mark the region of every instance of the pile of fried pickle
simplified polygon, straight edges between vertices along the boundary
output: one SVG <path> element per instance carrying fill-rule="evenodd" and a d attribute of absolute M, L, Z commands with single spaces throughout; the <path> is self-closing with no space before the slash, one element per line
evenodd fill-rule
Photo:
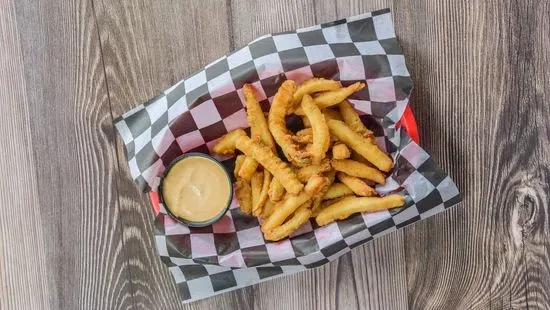
<path fill-rule="evenodd" d="M 347 98 L 354 93 L 364 88 L 366 84 L 358 82 L 343 88 L 340 82 L 321 78 L 312 78 L 297 86 L 293 80 L 284 81 L 273 99 L 267 118 L 260 106 L 253 86 L 246 84 L 242 87 L 251 134 L 250 138 L 242 128 L 227 132 L 212 149 L 215 153 L 226 155 L 236 154 L 237 150 L 243 153 L 236 157 L 234 173 L 236 178 L 236 196 L 242 212 L 259 217 L 265 240 L 277 241 L 289 236 L 313 216 L 320 227 L 360 212 L 374 212 L 402 206 L 405 198 L 396 194 L 380 197 L 373 187 L 386 181 L 386 174 L 393 166 L 391 158 L 380 149 L 376 143 L 373 132 L 364 125 Z M 305 128 L 294 133 L 286 126 L 286 119 L 291 113 L 301 117 Z M 279 157 L 277 149 L 278 144 L 284 156 Z"/>

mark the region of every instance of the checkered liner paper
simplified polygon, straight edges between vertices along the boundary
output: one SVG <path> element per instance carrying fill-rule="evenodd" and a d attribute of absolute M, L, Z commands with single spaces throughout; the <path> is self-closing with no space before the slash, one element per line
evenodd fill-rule
<path fill-rule="evenodd" d="M 300 83 L 314 76 L 338 80 L 345 86 L 358 81 L 366 81 L 368 87 L 352 96 L 350 101 L 360 113 L 365 124 L 376 133 L 378 144 L 392 156 L 396 164 L 385 185 L 376 187 L 380 193 L 400 192 L 407 198 L 404 208 L 370 214 L 357 214 L 345 220 L 319 228 L 313 220 L 306 224 L 289 239 L 273 242 L 264 240 L 257 219 L 241 213 L 236 200 L 222 219 L 211 226 L 200 228 L 191 228 L 172 219 L 162 205 L 155 221 L 155 240 L 160 258 L 168 267 L 185 301 L 196 300 L 277 277 L 322 265 L 346 253 L 356 246 L 404 226 L 442 211 L 459 202 L 460 196 L 456 186 L 446 173 L 438 169 L 431 157 L 410 138 L 404 128 L 400 128 L 398 122 L 407 106 L 412 84 L 401 48 L 396 38 L 389 10 L 383 10 L 294 31 L 264 36 L 206 66 L 203 70 L 179 82 L 159 96 L 125 114 L 116 121 L 116 127 L 125 144 L 131 175 L 141 189 L 156 191 L 160 177 L 172 160 L 185 152 L 198 152 L 209 153 L 218 138 L 230 130 L 248 127 L 241 88 L 245 82 L 254 85 L 264 110 L 268 111 L 272 99 L 283 80 L 291 79 Z M 214 155 L 228 170 L 233 171 L 234 158 Z"/>

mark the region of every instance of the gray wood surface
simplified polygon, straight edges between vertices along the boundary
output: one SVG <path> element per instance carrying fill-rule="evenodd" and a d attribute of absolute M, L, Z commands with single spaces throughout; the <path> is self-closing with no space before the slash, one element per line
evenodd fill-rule
<path fill-rule="evenodd" d="M 550 2 L 545 0 L 507 1 L 490 0 L 396 1 L 249 0 L 133 1 L 83 0 L 65 1 L 35 0 L 0 0 L 0 172 L 0 201 L 0 309 L 228 309 L 356 309 L 550 309 Z M 262 34 L 324 22 L 390 6 L 415 87 L 411 101 L 420 129 L 422 144 L 459 185 L 465 200 L 457 207 L 369 243 L 320 268 L 256 285 L 184 306 L 168 272 L 157 258 L 152 237 L 152 212 L 147 201 L 130 180 L 122 146 L 115 133 L 112 120 L 220 56 Z"/>

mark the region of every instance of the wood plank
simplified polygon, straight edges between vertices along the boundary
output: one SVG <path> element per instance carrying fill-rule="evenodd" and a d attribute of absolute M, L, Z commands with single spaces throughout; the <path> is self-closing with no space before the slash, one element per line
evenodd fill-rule
<path fill-rule="evenodd" d="M 528 201 L 536 201 L 529 207 L 539 216 L 528 219 L 527 224 L 537 223 L 543 228 L 548 210 L 548 199 L 539 193 L 549 192 L 547 188 L 541 186 L 547 178 L 547 170 L 534 178 L 526 177 L 532 173 L 511 170 L 520 185 L 517 190 L 506 173 L 491 176 L 487 167 L 493 167 L 497 171 L 503 166 L 527 167 L 515 157 L 503 156 L 502 141 L 508 140 L 510 136 L 494 131 L 495 123 L 508 124 L 517 110 L 534 104 L 540 107 L 542 103 L 517 100 L 510 104 L 511 97 L 494 97 L 506 90 L 518 95 L 517 82 L 536 76 L 544 79 L 542 73 L 526 72 L 510 63 L 522 63 L 529 58 L 510 62 L 516 50 L 536 42 L 540 43 L 538 53 L 525 49 L 528 55 L 544 55 L 543 33 L 536 33 L 533 29 L 548 29 L 545 6 L 527 7 L 522 17 L 507 23 L 507 17 L 523 10 L 497 2 L 471 3 L 456 2 L 452 5 L 432 2 L 394 1 L 386 5 L 392 8 L 397 32 L 403 46 L 416 88 L 413 92 L 412 105 L 421 128 L 422 144 L 455 179 L 464 193 L 468 193 L 462 206 L 405 229 L 409 291 L 409 308 L 468 308 L 472 307 L 517 308 L 533 305 L 531 298 L 542 308 L 547 308 L 548 295 L 542 288 L 548 284 L 548 229 L 534 230 L 532 256 L 526 238 L 522 239 L 523 224 L 517 222 L 523 208 L 512 202 L 518 200 L 493 190 L 511 187 L 515 192 L 524 187 L 537 194 L 533 197 L 526 195 Z M 540 11 L 538 22 L 526 30 L 533 35 L 519 34 L 516 39 L 506 34 L 519 31 L 519 25 L 529 25 L 527 15 Z M 366 9 L 363 1 L 339 2 L 338 12 L 350 13 L 349 8 Z M 539 109 L 527 110 L 523 113 L 529 118 L 536 118 L 549 112 Z M 527 144 L 528 139 L 513 131 L 514 143 Z M 528 171 L 536 171 L 548 164 L 547 157 Z M 548 68 L 548 57 L 541 59 L 535 68 Z M 541 132 L 548 131 L 549 122 L 540 122 Z M 524 87 L 530 90 L 539 89 L 543 82 Z M 488 172 L 486 177 L 476 177 L 475 171 Z M 487 158 L 487 147 L 498 150 Z M 524 76 L 517 81 L 500 78 Z M 542 140 L 537 146 L 545 155 L 543 144 Z M 529 256 L 532 260 L 532 264 L 525 263 Z M 525 129 L 529 124 L 522 124 L 519 128 Z M 503 217 L 509 224 L 501 224 Z M 462 126 L 466 119 L 469 127 Z M 529 275 L 535 279 L 532 283 Z"/>
<path fill-rule="evenodd" d="M 227 22 L 230 16 L 226 3 L 212 0 L 204 1 L 194 0 L 182 2 L 136 1 L 119 3 L 111 1 L 96 2 L 96 11 L 109 87 L 112 111 L 115 117 L 153 97 L 188 75 L 230 51 L 232 46 L 230 29 Z M 146 196 L 142 194 L 131 180 L 122 143 L 118 138 L 117 143 L 111 147 L 117 147 L 119 170 L 116 177 L 118 184 L 125 241 L 123 251 L 128 255 L 133 293 L 133 303 L 138 307 L 146 309 L 159 308 L 166 309 L 223 308 L 250 308 L 249 296 L 250 288 L 225 294 L 189 305 L 183 305 L 181 297 L 168 270 L 158 257 L 153 239 L 153 212 Z"/>
<path fill-rule="evenodd" d="M 407 305 L 406 266 L 405 259 L 403 230 L 399 230 L 373 242 L 357 248 L 357 255 L 352 251 L 353 261 L 352 267 L 359 298 L 359 307 L 370 309 L 376 308 L 387 309 L 404 309 Z M 336 1 L 336 18 L 340 19 L 386 8 L 392 8 L 394 4 L 389 1 L 379 0 L 375 1 Z M 331 21 L 322 18 L 320 22 Z M 394 23 L 397 20 L 394 15 Z"/>
<path fill-rule="evenodd" d="M 15 270 L 16 274 L 7 274 L 14 285 L 8 298 L 8 308 L 73 309 L 127 308 L 131 306 L 127 261 L 122 249 L 122 239 L 117 202 L 118 197 L 113 176 L 116 166 L 115 152 L 109 146 L 114 136 L 97 33 L 94 22 L 92 8 L 89 1 L 58 2 L 38 1 L 18 1 L 9 10 L 11 17 L 16 12 L 18 42 L 12 38 L 13 47 L 6 45 L 8 49 L 20 49 L 20 55 L 1 63 L 6 72 L 6 84 L 2 73 L 2 87 L 22 94 L 5 104 L 2 98 L 2 115 L 13 116 L 12 120 L 0 126 L 9 132 L 16 130 L 17 134 L 2 137 L 2 144 L 8 143 L 7 152 L 3 152 L 12 168 L 5 168 L 16 176 L 9 180 L 19 186 L 9 189 L 17 194 L 10 199 L 11 218 L 2 218 L 2 230 L 6 220 L 10 220 L 8 237 L 13 237 L 18 247 L 8 246 L 8 270 Z M 14 143 L 21 144 L 14 149 Z M 14 255 L 18 256 L 14 265 Z"/>
<path fill-rule="evenodd" d="M 315 5 L 313 0 L 303 0 L 293 1 L 289 0 L 277 1 L 257 1 L 246 0 L 242 1 L 231 1 L 232 23 L 233 37 L 236 47 L 244 46 L 249 42 L 258 37 L 269 33 L 287 31 L 298 28 L 310 26 L 315 24 Z"/>
<path fill-rule="evenodd" d="M 503 37 L 510 31 L 498 21 L 509 14 L 508 6 L 487 7 L 481 2 L 459 4 L 455 7 L 441 6 L 411 7 L 417 18 L 408 28 L 416 34 L 411 41 L 416 42 L 413 52 L 415 61 L 411 70 L 417 86 L 413 99 L 416 115 L 423 126 L 421 138 L 424 146 L 444 169 L 450 172 L 464 194 L 464 202 L 452 210 L 406 229 L 405 236 L 409 285 L 409 305 L 413 307 L 442 308 L 525 308 L 524 265 L 521 240 L 510 238 L 518 227 L 512 220 L 513 206 L 502 200 L 507 181 L 506 173 L 500 175 L 498 161 L 501 136 L 496 140 L 494 126 L 498 126 L 498 116 L 507 99 L 501 95 L 508 82 L 505 77 L 515 73 L 508 65 L 507 55 L 502 52 L 510 48 L 499 45 L 508 43 Z M 421 33 L 430 33 L 422 38 Z M 469 126 L 461 126 L 466 121 Z"/>
<path fill-rule="evenodd" d="M 550 53 L 548 49 L 550 45 L 550 3 L 546 1 L 538 1 L 526 6 L 516 3 L 510 11 L 518 12 L 518 20 L 513 32 L 513 42 L 517 42 L 514 48 L 509 49 L 508 53 L 518 73 L 510 83 L 513 87 L 508 91 L 510 98 L 499 120 L 504 124 L 520 124 L 516 127 L 508 127 L 506 131 L 498 134 L 504 141 L 508 135 L 516 138 L 507 145 L 524 145 L 520 153 L 506 163 L 511 167 L 509 177 L 514 190 L 504 198 L 513 204 L 514 212 L 512 218 L 521 229 L 515 230 L 514 238 L 521 236 L 523 241 L 524 261 L 526 268 L 526 304 L 530 309 L 550 309 L 550 154 L 550 105 L 547 100 L 550 96 Z"/>
<path fill-rule="evenodd" d="M 200 1 L 196 0 L 179 3 L 159 3 L 159 1 L 144 0 L 127 2 L 96 1 L 96 13 L 109 85 L 111 103 L 115 117 L 159 94 L 175 83 L 230 51 L 230 30 L 227 26 L 228 12 L 226 6 L 215 0 Z"/>
<path fill-rule="evenodd" d="M 527 120 L 531 118 L 537 104 L 526 98 L 522 81 L 532 79 L 521 63 L 527 58 L 518 59 L 517 50 L 529 49 L 518 37 L 529 36 L 530 29 L 518 25 L 529 25 L 527 18 L 518 18 L 519 8 L 499 3 L 469 5 L 458 21 L 455 13 L 442 9 L 447 18 L 429 19 L 421 28 L 446 29 L 444 33 L 432 35 L 437 40 L 418 45 L 423 47 L 435 42 L 435 48 L 456 55 L 450 59 L 439 52 L 431 62 L 418 63 L 418 67 L 433 68 L 432 72 L 421 73 L 430 97 L 421 101 L 439 103 L 419 112 L 425 123 L 436 123 L 437 127 L 429 130 L 428 146 L 453 173 L 463 192 L 468 193 L 462 206 L 414 228 L 415 234 L 407 242 L 410 262 L 437 262 L 437 268 L 427 265 L 410 268 L 410 304 L 421 307 L 456 307 L 527 308 L 526 255 L 524 240 L 521 235 L 524 226 L 518 218 L 521 208 L 515 197 L 522 188 L 530 188 L 525 182 L 530 174 L 538 169 L 527 164 L 535 154 L 518 149 L 517 145 L 529 145 L 542 151 L 525 133 L 530 132 Z M 449 284 L 443 275 L 457 277 Z M 436 145 L 438 141 L 449 141 L 450 146 Z M 469 26 L 456 29 L 456 22 Z M 455 89 L 453 95 L 441 88 Z M 446 225 L 445 233 L 434 235 L 434 231 L 442 231 Z M 459 125 L 468 119 L 468 127 Z M 543 156 L 542 161 L 548 163 L 548 158 Z"/>
<path fill-rule="evenodd" d="M 547 139 L 533 145 L 529 120 L 543 118 L 549 112 L 537 98 L 535 90 L 547 89 L 547 77 L 540 72 L 525 70 L 524 64 L 538 61 L 537 65 L 528 68 L 548 68 L 548 57 L 534 60 L 527 56 L 544 55 L 543 38 L 547 38 L 547 11 L 542 4 L 518 7 L 496 1 L 439 3 L 433 2 L 395 1 L 388 6 L 393 7 L 397 33 L 404 47 L 406 56 L 415 84 L 412 103 L 421 131 L 421 143 L 453 177 L 466 196 L 461 206 L 405 229 L 409 308 L 521 308 L 532 305 L 528 299 L 533 299 L 540 308 L 547 308 L 548 296 L 542 288 L 548 281 L 548 229 L 533 230 L 533 254 L 529 254 L 526 238 L 521 236 L 525 225 L 535 224 L 546 228 L 548 207 L 547 187 L 542 186 L 548 178 L 548 157 L 539 155 L 548 153 Z M 517 145 L 529 145 L 535 149 L 534 153 L 509 155 L 508 146 L 515 151 Z M 526 191 L 531 194 L 522 195 L 530 206 L 522 207 L 515 197 Z M 548 132 L 548 121 L 537 123 L 540 132 Z M 528 212 L 523 209 L 533 209 L 533 215 L 524 223 L 520 220 Z M 537 25 L 526 17 L 540 11 Z M 536 52 L 527 47 L 537 41 L 540 49 Z M 351 1 L 351 7 L 362 7 L 363 1 Z M 526 261 L 529 256 L 537 267 L 532 269 Z M 523 58 L 514 55 L 521 49 L 526 54 Z M 521 88 L 522 81 L 534 81 Z M 525 272 L 536 280 L 531 283 Z M 509 124 L 519 124 L 514 130 Z M 346 10 L 340 6 L 339 13 Z"/>
<path fill-rule="evenodd" d="M 354 283 L 356 286 L 356 294 L 358 302 L 358 308 L 365 309 L 407 309 L 407 294 L 406 270 L 404 246 L 404 239 L 401 231 L 397 231 L 374 241 L 370 244 L 356 248 L 351 253 L 352 260 L 350 275 L 354 277 Z M 351 300 L 354 296 L 350 296 L 342 299 L 342 301 Z M 346 304 L 343 302 L 340 308 L 346 309 Z"/>
<path fill-rule="evenodd" d="M 287 306 L 294 308 L 338 308 L 342 309 L 376 307 L 398 309 L 406 305 L 406 295 L 407 291 L 405 275 L 404 254 L 401 231 L 355 249 L 351 254 L 347 254 L 336 261 L 314 270 L 264 283 L 255 286 L 255 305 L 262 309 L 274 309 Z M 361 12 L 338 16 L 335 3 L 327 2 L 315 3 L 307 1 L 297 3 L 281 1 L 275 3 L 271 1 L 237 1 L 232 3 L 232 14 L 241 18 L 233 19 L 233 28 L 237 45 L 241 46 L 258 36 L 273 32 L 290 30 L 357 14 Z M 381 270 L 391 271 L 391 275 L 380 273 Z M 258 12 L 258 15 L 246 14 L 250 11 Z"/>
<path fill-rule="evenodd" d="M 38 216 L 30 216 L 39 205 L 35 166 L 32 154 L 31 126 L 25 87 L 24 71 L 14 4 L 12 0 L 1 0 L 0 5 L 0 12 L 3 12 L 0 22 L 0 99 L 0 147 L 2 154 L 0 166 L 3 176 L 0 180 L 0 197 L 4 204 L 0 210 L 0 309 L 14 309 L 18 307 L 26 309 L 36 309 L 45 308 L 55 289 L 48 286 L 47 275 L 45 268 L 45 247 L 41 240 L 42 232 L 42 219 Z"/>

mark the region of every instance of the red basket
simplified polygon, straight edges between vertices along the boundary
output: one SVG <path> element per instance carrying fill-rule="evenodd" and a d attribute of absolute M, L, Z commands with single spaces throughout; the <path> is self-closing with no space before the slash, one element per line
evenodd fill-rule
<path fill-rule="evenodd" d="M 397 125 L 398 127 L 403 126 L 407 131 L 409 136 L 417 143 L 419 143 L 419 137 L 418 130 L 415 118 L 409 104 L 404 112 L 403 116 Z M 159 197 L 158 192 L 154 192 L 150 191 L 149 194 L 149 198 L 152 205 L 154 211 L 156 216 L 158 214 L 160 209 L 159 204 Z"/>

